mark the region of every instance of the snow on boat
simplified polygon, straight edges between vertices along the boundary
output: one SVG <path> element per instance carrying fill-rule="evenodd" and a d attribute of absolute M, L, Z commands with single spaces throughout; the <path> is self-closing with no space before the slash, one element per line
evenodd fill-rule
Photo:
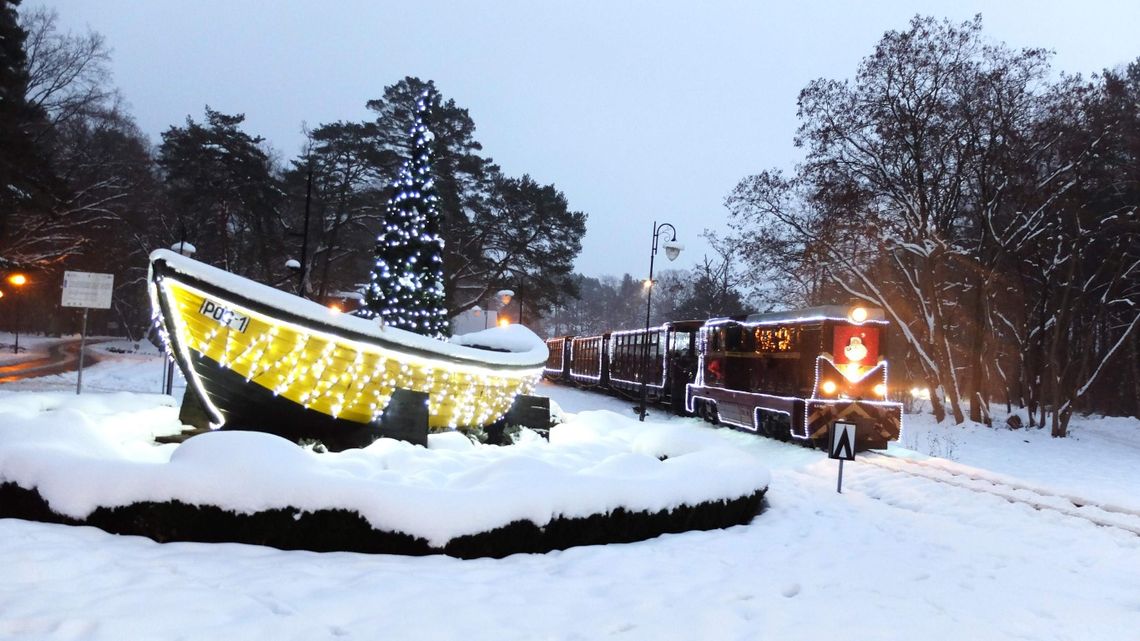
<path fill-rule="evenodd" d="M 383 417 L 397 389 L 427 393 L 428 425 L 434 429 L 490 425 L 507 414 L 517 394 L 533 391 L 548 355 L 544 342 L 522 327 L 513 327 L 505 338 L 474 341 L 500 350 L 484 349 L 442 341 L 346 314 L 210 266 L 162 248 L 151 253 L 149 283 L 152 303 L 169 350 L 209 415 L 212 427 L 227 426 L 272 432 L 288 438 L 316 438 L 331 444 L 365 443 L 386 433 Z"/>

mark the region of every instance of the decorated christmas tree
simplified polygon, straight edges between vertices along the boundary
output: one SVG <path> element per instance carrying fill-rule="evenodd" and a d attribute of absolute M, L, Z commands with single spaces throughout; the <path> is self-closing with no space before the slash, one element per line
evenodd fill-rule
<path fill-rule="evenodd" d="M 440 230 L 440 215 L 436 206 L 437 198 L 433 185 L 431 166 L 431 145 L 434 137 L 429 128 L 435 95 L 426 90 L 419 98 L 411 134 L 411 157 L 401 167 L 393 193 L 387 204 L 382 229 L 378 237 L 375 252 L 376 260 L 365 296 L 364 316 L 381 318 L 385 324 L 430 336 L 443 338 L 450 333 L 445 303 L 443 267 L 443 242 Z"/>

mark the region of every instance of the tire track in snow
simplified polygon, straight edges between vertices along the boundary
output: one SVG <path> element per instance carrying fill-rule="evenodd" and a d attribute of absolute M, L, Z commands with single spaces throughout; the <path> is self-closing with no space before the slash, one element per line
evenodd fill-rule
<path fill-rule="evenodd" d="M 922 461 L 907 459 L 876 452 L 868 452 L 861 455 L 860 462 L 887 470 L 1002 498 L 1011 503 L 1025 504 L 1039 511 L 1048 510 L 1091 522 L 1098 526 L 1118 528 L 1140 536 L 1140 511 L 1109 504 L 1104 504 L 1081 497 L 1053 491 L 996 475 L 987 471 L 942 461 Z"/>

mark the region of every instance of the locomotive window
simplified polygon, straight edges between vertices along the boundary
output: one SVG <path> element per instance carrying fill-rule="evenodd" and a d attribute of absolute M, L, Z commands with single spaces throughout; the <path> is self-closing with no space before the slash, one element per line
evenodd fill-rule
<path fill-rule="evenodd" d="M 740 342 L 737 348 L 738 351 L 745 352 L 752 352 L 756 351 L 756 344 L 755 335 L 753 332 L 745 331 L 742 327 L 740 338 Z"/>
<path fill-rule="evenodd" d="M 738 325 L 730 325 L 724 329 L 724 347 L 726 351 L 738 351 L 741 349 L 742 337 L 742 328 Z"/>
<path fill-rule="evenodd" d="M 723 343 L 720 330 L 713 330 L 708 333 L 708 352 L 717 352 L 722 351 L 722 343 Z"/>
<path fill-rule="evenodd" d="M 802 328 L 796 327 L 778 326 L 780 327 L 756 327 L 752 333 L 754 347 L 750 350 L 759 353 L 786 352 L 800 351 Z"/>

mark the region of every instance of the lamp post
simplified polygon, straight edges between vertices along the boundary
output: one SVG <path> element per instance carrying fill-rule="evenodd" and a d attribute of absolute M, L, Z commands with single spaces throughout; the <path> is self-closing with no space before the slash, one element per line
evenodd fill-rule
<path fill-rule="evenodd" d="M 647 382 L 649 351 L 649 337 L 651 302 L 652 295 L 654 258 L 658 250 L 659 237 L 666 227 L 671 231 L 671 238 L 662 244 L 665 250 L 666 257 L 671 261 L 675 260 L 683 248 L 682 244 L 676 242 L 676 229 L 671 223 L 662 223 L 658 225 L 654 220 L 649 271 L 649 276 L 646 282 L 647 294 L 647 304 L 645 330 L 645 334 L 643 342 L 643 356 L 640 370 L 641 386 L 640 421 L 644 421 L 647 408 Z"/>
<path fill-rule="evenodd" d="M 18 343 L 21 317 L 22 295 L 19 290 L 28 282 L 26 275 L 19 273 L 14 273 L 7 278 L 7 282 L 15 288 L 13 292 L 15 296 L 14 309 L 15 325 L 13 353 L 18 353 Z"/>
<path fill-rule="evenodd" d="M 497 291 L 496 296 L 499 300 L 501 304 L 499 311 L 499 315 L 504 311 L 514 296 L 514 291 L 507 289 Z M 497 324 L 500 326 L 510 325 L 509 318 L 497 317 Z"/>

